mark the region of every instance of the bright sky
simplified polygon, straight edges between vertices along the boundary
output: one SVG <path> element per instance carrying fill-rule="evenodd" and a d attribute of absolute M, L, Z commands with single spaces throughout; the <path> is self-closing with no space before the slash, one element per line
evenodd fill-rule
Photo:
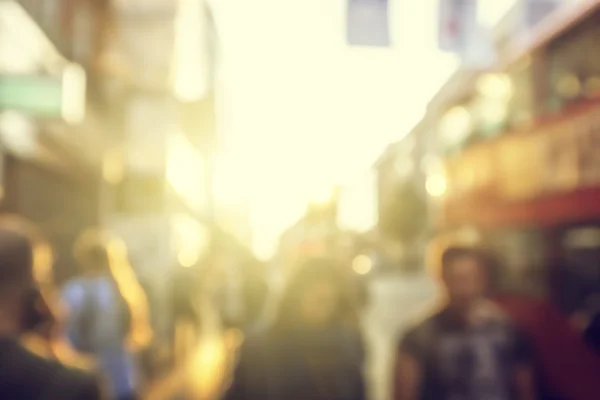
<path fill-rule="evenodd" d="M 393 47 L 389 49 L 364 49 L 348 48 L 345 43 L 345 0 L 216 0 L 214 6 L 216 18 L 220 24 L 222 48 L 220 119 L 220 133 L 224 138 L 225 168 L 221 178 L 230 184 L 221 185 L 220 195 L 238 200 L 247 197 L 250 202 L 255 252 L 262 257 L 270 255 L 277 243 L 278 235 L 301 215 L 314 188 L 350 181 L 365 171 L 387 144 L 402 137 L 421 117 L 427 100 L 457 65 L 454 57 L 436 52 L 437 0 L 391 1 Z"/>

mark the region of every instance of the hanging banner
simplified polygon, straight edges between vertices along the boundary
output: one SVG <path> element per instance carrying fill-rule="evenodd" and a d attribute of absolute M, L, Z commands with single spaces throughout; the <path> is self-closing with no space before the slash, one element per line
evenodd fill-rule
<path fill-rule="evenodd" d="M 470 42 L 477 26 L 477 0 L 439 0 L 439 46 L 440 50 L 456 53 L 460 55 L 466 54 L 468 50 Z"/>
<path fill-rule="evenodd" d="M 529 31 L 535 27 L 550 14 L 558 8 L 562 0 L 526 0 L 521 2 L 523 23 L 525 31 Z"/>
<path fill-rule="evenodd" d="M 352 46 L 386 47 L 390 46 L 389 18 L 389 7 L 388 0 L 348 0 L 347 19 L 347 36 L 348 44 Z"/>

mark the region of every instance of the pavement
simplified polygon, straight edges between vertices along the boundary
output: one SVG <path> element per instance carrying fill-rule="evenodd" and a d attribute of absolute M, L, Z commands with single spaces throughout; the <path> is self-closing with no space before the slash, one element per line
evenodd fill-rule
<path fill-rule="evenodd" d="M 391 400 L 392 370 L 396 346 L 404 330 L 426 312 L 431 306 L 436 294 L 436 286 L 424 273 L 408 276 L 387 274 L 373 277 L 368 285 L 370 300 L 363 319 L 368 355 L 366 369 L 366 377 L 369 389 L 369 400 Z M 150 400 L 181 399 L 208 400 L 217 400 L 230 378 L 236 352 L 242 341 L 241 333 L 232 330 L 223 333 L 216 315 L 209 305 L 205 303 L 204 308 L 205 323 L 199 340 L 189 349 L 189 356 L 170 376 L 152 386 L 151 393 L 146 398 Z"/>

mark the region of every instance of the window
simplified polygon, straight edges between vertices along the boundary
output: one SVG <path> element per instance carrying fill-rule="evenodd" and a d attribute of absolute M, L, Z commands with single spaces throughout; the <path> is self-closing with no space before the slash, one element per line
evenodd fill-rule
<path fill-rule="evenodd" d="M 596 12 L 578 25 L 565 33 L 548 46 L 547 51 L 548 73 L 547 81 L 548 93 L 544 111 L 552 113 L 560 111 L 563 107 L 584 98 L 598 95 L 600 91 L 600 54 L 597 50 L 597 45 L 600 41 L 600 12 Z"/>
<path fill-rule="evenodd" d="M 568 314 L 585 310 L 591 298 L 600 292 L 600 226 L 581 226 L 566 231 L 562 237 L 563 255 L 560 293 L 561 307 Z"/>
<path fill-rule="evenodd" d="M 438 128 L 439 136 L 439 140 L 445 152 L 449 154 L 459 152 L 473 133 L 474 127 L 473 109 L 470 103 L 466 101 L 457 104 L 446 111 L 440 120 Z"/>
<path fill-rule="evenodd" d="M 532 62 L 530 56 L 526 56 L 508 68 L 507 74 L 510 80 L 511 84 L 512 93 L 508 102 L 508 111 L 506 125 L 506 129 L 517 129 L 530 123 L 533 119 L 533 101 L 534 97 L 533 93 Z"/>
<path fill-rule="evenodd" d="M 544 296 L 548 290 L 547 268 L 545 243 L 540 232 L 533 229 L 524 229 L 522 230 L 511 230 L 495 233 L 489 240 L 490 245 L 499 259 L 500 263 L 494 284 L 501 292 L 521 294 L 532 296 Z"/>

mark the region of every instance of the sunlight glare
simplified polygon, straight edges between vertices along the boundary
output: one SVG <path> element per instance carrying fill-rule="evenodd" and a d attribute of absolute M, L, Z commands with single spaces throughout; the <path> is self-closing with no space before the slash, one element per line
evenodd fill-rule
<path fill-rule="evenodd" d="M 373 267 L 373 263 L 370 257 L 366 255 L 359 255 L 354 258 L 352 265 L 355 272 L 360 275 L 366 275 L 371 271 Z"/>
<path fill-rule="evenodd" d="M 167 158 L 167 166 L 166 177 L 168 182 L 178 194 L 179 194 L 193 207 L 200 210 L 207 205 L 207 194 L 205 189 L 202 184 L 205 180 L 205 168 L 204 161 L 201 155 L 185 137 L 180 132 L 172 135 L 172 139 L 170 139 Z"/>
<path fill-rule="evenodd" d="M 446 192 L 447 188 L 446 180 L 444 176 L 440 174 L 433 174 L 427 178 L 426 183 L 426 189 L 430 196 L 435 197 L 439 197 L 443 196 Z"/>
<path fill-rule="evenodd" d="M 263 258 L 270 256 L 277 247 L 280 234 L 300 218 L 311 200 L 328 201 L 331 193 L 330 187 L 346 182 L 367 171 L 386 145 L 401 138 L 422 116 L 427 102 L 440 85 L 460 63 L 455 56 L 439 52 L 436 47 L 437 24 L 436 1 L 430 0 L 391 7 L 392 20 L 397 21 L 392 35 L 401 49 L 359 49 L 346 46 L 344 37 L 345 11 L 342 3 L 307 0 L 300 2 L 278 2 L 270 0 L 257 0 L 250 3 L 215 1 L 221 30 L 220 72 L 223 82 L 219 112 L 223 137 L 228 147 L 242 156 L 249 181 L 254 250 Z M 330 186 L 324 190 L 314 190 L 315 186 Z M 311 20 L 311 29 L 307 30 L 304 23 Z"/>
<path fill-rule="evenodd" d="M 311 204 L 320 205 L 325 205 L 329 203 L 334 200 L 335 192 L 335 188 L 330 185 L 321 185 L 313 188 L 310 194 L 309 200 Z"/>

